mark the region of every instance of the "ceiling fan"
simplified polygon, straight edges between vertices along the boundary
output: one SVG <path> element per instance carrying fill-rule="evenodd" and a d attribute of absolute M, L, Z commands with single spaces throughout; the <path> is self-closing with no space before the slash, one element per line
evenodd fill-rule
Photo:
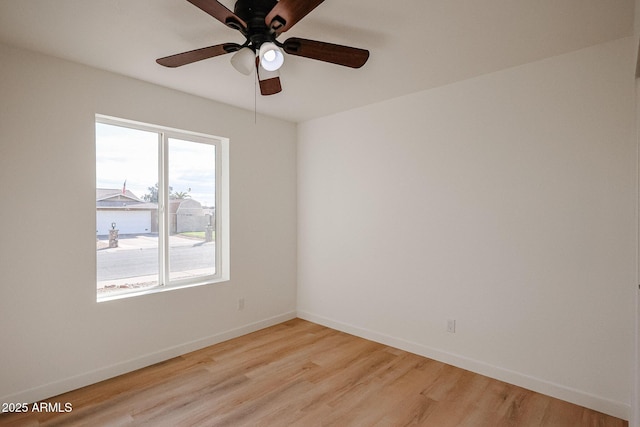
<path fill-rule="evenodd" d="M 231 61 L 232 65 L 239 71 L 248 75 L 257 69 L 261 95 L 272 95 L 282 91 L 278 70 L 284 61 L 283 51 L 289 54 L 354 68 L 361 68 L 369 58 L 369 51 L 362 49 L 329 43 L 293 37 L 281 42 L 277 40 L 280 34 L 288 30 L 325 0 L 237 0 L 233 12 L 216 0 L 186 0 L 229 27 L 242 33 L 246 40 L 243 44 L 231 43 L 224 43 L 181 53 L 157 59 L 158 64 L 168 67 L 177 67 L 210 58 L 234 52 Z"/>

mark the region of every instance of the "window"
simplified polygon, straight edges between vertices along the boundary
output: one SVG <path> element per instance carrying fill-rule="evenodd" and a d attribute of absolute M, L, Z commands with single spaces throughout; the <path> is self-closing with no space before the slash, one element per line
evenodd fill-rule
<path fill-rule="evenodd" d="M 97 297 L 99 301 L 229 280 L 228 197 L 228 140 L 222 138 L 102 116 L 96 116 L 96 233 Z"/>

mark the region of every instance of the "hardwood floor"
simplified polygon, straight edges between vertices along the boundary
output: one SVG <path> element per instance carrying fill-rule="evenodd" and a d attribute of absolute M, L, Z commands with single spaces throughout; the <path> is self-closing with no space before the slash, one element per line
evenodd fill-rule
<path fill-rule="evenodd" d="M 0 414 L 0 425 L 21 426 L 53 425 L 68 426 L 115 426 L 126 425 L 175 426 L 396 426 L 418 425 L 440 427 L 453 426 L 628 426 L 625 421 L 409 353 L 333 330 L 297 319 L 52 398 L 48 402 L 73 405 L 69 413 Z"/>

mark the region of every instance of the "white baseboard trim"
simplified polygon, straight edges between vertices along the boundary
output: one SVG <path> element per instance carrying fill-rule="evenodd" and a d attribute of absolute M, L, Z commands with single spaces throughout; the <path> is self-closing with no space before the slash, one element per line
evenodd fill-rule
<path fill-rule="evenodd" d="M 233 329 L 171 347 L 139 357 L 121 362 L 92 371 L 80 374 L 18 392 L 14 394 L 0 397 L 0 402 L 16 402 L 32 403 L 111 378 L 176 357 L 200 349 L 254 332 L 289 320 L 296 318 L 296 312 L 289 312 L 252 323 Z"/>
<path fill-rule="evenodd" d="M 364 328 L 331 319 L 308 312 L 299 310 L 297 314 L 299 318 L 350 334 L 435 360 L 505 382 L 607 414 L 629 421 L 631 410 L 630 405 L 622 402 L 615 401 L 579 390 L 492 365 L 463 356 L 451 353 L 413 342 L 394 337 Z"/>

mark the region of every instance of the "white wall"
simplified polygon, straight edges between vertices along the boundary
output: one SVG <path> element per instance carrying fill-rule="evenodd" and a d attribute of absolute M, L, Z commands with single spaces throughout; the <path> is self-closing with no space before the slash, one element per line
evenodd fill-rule
<path fill-rule="evenodd" d="M 296 125 L 259 115 L 255 125 L 253 113 L 76 64 L 0 45 L 0 337 L 0 402 L 33 401 L 294 317 L 296 300 Z M 230 138 L 231 282 L 96 304 L 95 205 L 95 165 L 94 114 L 98 113 Z M 237 299 L 244 296 L 246 309 L 237 312 Z M 278 135 L 267 140 L 262 135 Z"/>
<path fill-rule="evenodd" d="M 298 130 L 298 316 L 406 349 L 622 417 L 629 417 L 631 388 L 636 247 L 636 147 L 634 135 L 634 41 L 629 38 L 301 124 Z M 446 333 L 447 318 L 457 320 L 456 334 Z"/>

